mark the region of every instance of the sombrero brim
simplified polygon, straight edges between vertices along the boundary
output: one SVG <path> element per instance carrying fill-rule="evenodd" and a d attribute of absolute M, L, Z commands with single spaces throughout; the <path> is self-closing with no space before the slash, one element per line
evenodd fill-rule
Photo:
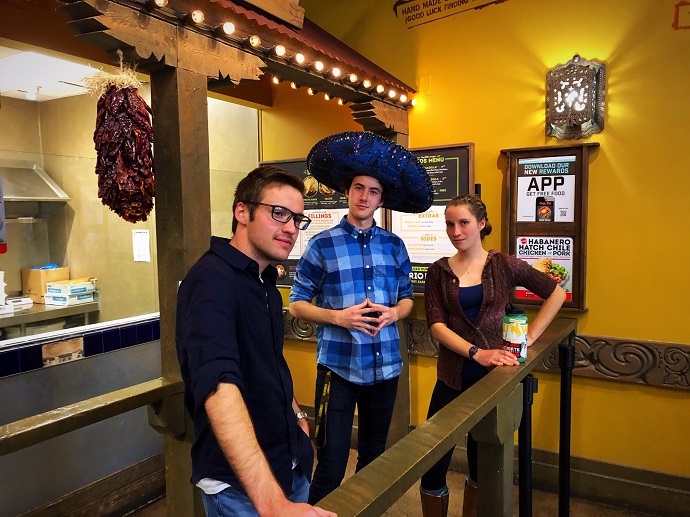
<path fill-rule="evenodd" d="M 312 149 L 307 158 L 307 169 L 318 181 L 331 188 L 344 193 L 348 179 L 357 175 L 366 175 L 376 178 L 382 185 L 385 191 L 383 207 L 393 210 L 410 213 L 425 212 L 433 203 L 433 187 L 430 177 L 418 159 L 407 149 L 385 138 L 370 132 L 345 132 L 330 136 L 318 142 Z"/>

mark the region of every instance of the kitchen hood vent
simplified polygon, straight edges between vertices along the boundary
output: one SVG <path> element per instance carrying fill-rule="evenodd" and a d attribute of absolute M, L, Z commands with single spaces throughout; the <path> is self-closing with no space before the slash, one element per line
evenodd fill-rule
<path fill-rule="evenodd" d="M 4 197 L 5 215 L 6 219 L 14 219 L 24 217 L 31 217 L 44 218 L 51 215 L 64 206 L 69 199 L 68 195 L 55 183 L 39 165 L 34 162 L 16 160 L 0 159 L 0 177 L 2 177 Z"/>

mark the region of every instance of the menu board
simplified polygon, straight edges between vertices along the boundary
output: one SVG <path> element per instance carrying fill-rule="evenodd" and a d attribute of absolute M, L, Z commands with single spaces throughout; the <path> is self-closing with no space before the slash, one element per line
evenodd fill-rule
<path fill-rule="evenodd" d="M 501 150 L 508 157 L 508 192 L 509 208 L 505 213 L 507 230 L 503 249 L 554 279 L 567 292 L 563 307 L 576 310 L 586 310 L 585 299 L 587 243 L 587 192 L 590 150 L 599 147 L 598 143 L 593 142 L 570 146 L 550 146 Z M 512 296 L 513 302 L 525 305 L 540 305 L 544 300 L 522 286 L 518 286 Z"/>
<path fill-rule="evenodd" d="M 425 213 L 414 214 L 391 212 L 391 231 L 400 237 L 405 243 L 412 265 L 411 278 L 415 292 L 423 293 L 428 267 L 441 257 L 454 255 L 456 251 L 446 234 L 444 213 L 447 203 L 456 196 L 473 192 L 474 188 L 473 167 L 473 144 L 464 144 L 444 147 L 411 149 L 412 153 L 418 158 L 431 178 L 434 190 L 434 203 Z"/>

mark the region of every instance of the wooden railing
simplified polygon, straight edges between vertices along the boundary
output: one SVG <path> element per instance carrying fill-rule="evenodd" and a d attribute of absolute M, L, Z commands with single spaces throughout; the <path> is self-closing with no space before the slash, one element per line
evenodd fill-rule
<path fill-rule="evenodd" d="M 321 507 L 337 512 L 340 517 L 369 517 L 380 516 L 402 496 L 432 466 L 455 444 L 461 441 L 466 433 L 473 429 L 473 435 L 479 443 L 479 471 L 482 482 L 479 491 L 479 516 L 513 516 L 512 494 L 514 445 L 513 437 L 522 413 L 522 381 L 561 344 L 572 347 L 576 329 L 576 320 L 561 318 L 554 321 L 538 340 L 530 347 L 527 361 L 517 368 L 495 368 L 488 375 L 430 419 L 415 429 L 319 503 Z M 481 486 L 491 487 L 482 491 Z M 561 505 L 567 509 L 567 501 Z"/>
<path fill-rule="evenodd" d="M 0 457 L 30 446 L 101 421 L 114 416 L 170 398 L 183 392 L 183 384 L 181 380 L 168 381 L 159 378 L 75 403 L 17 421 L 0 426 Z"/>
<path fill-rule="evenodd" d="M 521 382 L 561 344 L 571 349 L 576 330 L 576 320 L 561 318 L 554 321 L 529 350 L 527 361 L 516 368 L 497 368 L 465 393 L 388 449 L 385 453 L 320 502 L 320 506 L 337 512 L 340 517 L 357 517 L 378 516 L 395 503 L 415 482 L 470 430 L 479 443 L 479 468 L 483 486 L 491 486 L 491 491 L 479 489 L 479 513 L 484 516 L 512 515 L 513 437 L 521 418 L 523 406 L 523 391 Z M 170 431 L 175 425 L 169 422 L 183 422 L 184 417 L 176 413 L 182 408 L 180 397 L 184 387 L 181 380 L 156 379 L 56 409 L 18 421 L 0 426 L 0 457 L 52 438 L 143 406 L 149 406 L 149 421 L 155 427 L 160 415 L 160 428 Z M 569 428 L 570 422 L 569 385 L 561 399 L 561 454 L 569 455 Z M 567 515 L 568 504 L 562 493 L 558 515 Z M 561 488 L 568 489 L 569 473 L 561 471 Z M 172 401 L 173 416 L 167 415 L 166 401 Z M 176 431 L 172 429 L 173 436 L 185 432 L 183 423 Z"/>

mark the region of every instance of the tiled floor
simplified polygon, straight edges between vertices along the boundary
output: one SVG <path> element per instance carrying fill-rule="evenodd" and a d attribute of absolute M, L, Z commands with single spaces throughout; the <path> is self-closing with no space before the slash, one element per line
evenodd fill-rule
<path fill-rule="evenodd" d="M 571 499 L 570 513 L 571 517 L 649 517 L 648 514 L 636 513 L 603 506 L 581 500 Z M 385 517 L 421 517 L 421 511 L 419 499 L 419 483 L 416 483 L 401 499 L 384 514 Z M 447 479 L 451 495 L 449 513 L 449 517 L 460 517 L 462 513 L 462 504 L 464 483 L 466 478 L 464 474 L 451 471 L 448 475 Z M 558 515 L 558 499 L 557 494 L 538 491 L 533 491 L 533 517 L 553 517 Z M 161 499 L 153 504 L 134 513 L 131 517 L 166 517 L 165 510 L 165 500 Z M 351 451 L 347 477 L 353 474 L 356 461 L 356 453 Z M 514 515 L 518 515 L 517 496 L 517 487 L 515 487 L 514 499 L 515 503 Z"/>

